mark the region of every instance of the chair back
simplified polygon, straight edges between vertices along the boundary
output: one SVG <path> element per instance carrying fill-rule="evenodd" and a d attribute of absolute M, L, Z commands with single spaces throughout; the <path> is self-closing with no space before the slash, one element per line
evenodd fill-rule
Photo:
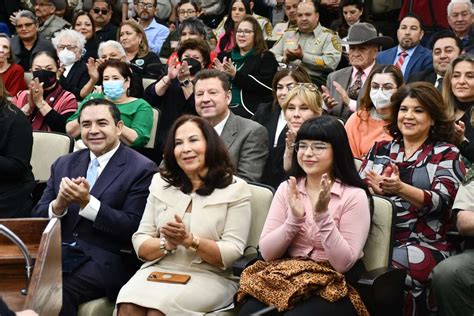
<path fill-rule="evenodd" d="M 392 258 L 393 246 L 393 237 L 395 212 L 395 208 L 393 202 L 387 198 L 379 196 L 373 196 L 374 206 L 374 213 L 372 219 L 369 235 L 364 248 L 364 255 L 363 259 L 365 266 L 368 271 L 378 268 L 389 266 Z"/>
<path fill-rule="evenodd" d="M 158 109 L 152 108 L 153 114 L 153 122 L 152 129 L 151 129 L 149 142 L 145 145 L 145 148 L 155 148 L 156 138 L 157 130 L 160 117 L 160 112 Z"/>
<path fill-rule="evenodd" d="M 148 86 L 149 86 L 157 81 L 156 79 L 147 78 L 143 78 L 142 81 L 143 89 L 146 90 Z"/>
<path fill-rule="evenodd" d="M 273 197 L 274 192 L 272 188 L 266 185 L 261 184 L 257 183 L 249 183 L 251 194 L 250 202 L 251 206 L 251 224 L 250 231 L 248 239 L 247 244 L 248 249 L 246 250 L 245 255 L 255 253 L 259 242 L 260 237 Z"/>
<path fill-rule="evenodd" d="M 45 182 L 49 179 L 51 166 L 60 156 L 71 153 L 74 145 L 74 140 L 70 135 L 55 132 L 37 131 L 33 131 L 33 144 L 31 160 L 32 171 L 36 181 L 39 182 Z"/>

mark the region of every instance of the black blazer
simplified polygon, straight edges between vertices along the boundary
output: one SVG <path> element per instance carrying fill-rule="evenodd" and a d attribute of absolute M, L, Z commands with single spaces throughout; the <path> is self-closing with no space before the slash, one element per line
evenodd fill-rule
<path fill-rule="evenodd" d="M 241 90 L 241 97 L 242 105 L 232 108 L 232 111 L 236 114 L 246 118 L 251 118 L 255 113 L 259 104 L 273 101 L 272 90 L 272 83 L 274 75 L 277 72 L 278 64 L 273 53 L 269 51 L 266 51 L 260 55 L 249 56 L 242 66 L 236 74 L 232 82 L 233 85 L 237 85 Z M 218 55 L 219 60 L 223 60 L 224 57 L 231 58 L 231 52 L 226 52 Z"/>
<path fill-rule="evenodd" d="M 83 99 L 80 95 L 80 91 L 90 79 L 88 71 L 86 64 L 80 60 L 75 62 L 69 72 L 67 77 L 61 76 L 59 82 L 62 88 L 73 93 L 78 101 L 80 101 Z"/>
<path fill-rule="evenodd" d="M 288 131 L 287 125 L 278 136 L 277 145 L 275 148 L 274 145 L 279 115 L 281 111 L 278 104 L 274 110 L 272 102 L 260 104 L 255 114 L 251 119 L 266 127 L 268 134 L 268 143 L 269 153 L 264 168 L 261 180 L 262 183 L 269 185 L 276 189 L 277 189 L 281 182 L 285 181 L 287 177 L 286 173 L 283 168 L 283 158 L 285 147 L 286 132 Z"/>

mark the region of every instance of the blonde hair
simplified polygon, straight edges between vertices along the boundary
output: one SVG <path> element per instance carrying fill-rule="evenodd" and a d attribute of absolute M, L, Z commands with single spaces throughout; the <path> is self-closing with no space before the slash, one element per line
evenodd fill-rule
<path fill-rule="evenodd" d="M 299 97 L 302 102 L 309 107 L 312 111 L 318 115 L 320 115 L 323 113 L 322 104 L 322 96 L 318 90 L 313 91 L 302 83 L 303 84 L 296 84 L 296 86 L 290 90 L 282 104 L 282 108 L 285 113 L 289 104 L 294 97 Z"/>
<path fill-rule="evenodd" d="M 146 35 L 142 26 L 137 22 L 133 20 L 127 20 L 123 22 L 122 23 L 117 32 L 117 41 L 120 42 L 120 33 L 123 26 L 126 25 L 130 26 L 136 33 L 141 35 L 141 41 L 139 45 L 138 54 L 137 52 L 137 57 L 142 57 L 146 56 L 149 52 L 149 47 Z"/>

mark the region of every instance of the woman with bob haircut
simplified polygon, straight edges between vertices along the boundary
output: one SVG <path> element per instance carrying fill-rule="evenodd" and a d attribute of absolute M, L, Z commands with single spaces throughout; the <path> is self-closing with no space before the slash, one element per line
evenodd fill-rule
<path fill-rule="evenodd" d="M 139 23 L 133 20 L 125 20 L 120 26 L 117 32 L 117 40 L 124 48 L 126 55 L 126 60 L 130 63 L 131 69 L 143 78 L 148 78 L 146 77 L 155 78 L 147 70 L 148 65 L 156 64 L 161 64 L 161 62 L 157 54 L 156 54 L 149 49 L 148 41 L 143 28 Z"/>
<path fill-rule="evenodd" d="M 264 102 L 268 102 L 272 100 L 272 91 L 271 84 L 274 76 L 278 68 L 278 64 L 273 53 L 269 51 L 263 37 L 263 33 L 257 20 L 251 16 L 245 16 L 237 25 L 235 33 L 235 37 L 236 45 L 232 51 L 218 54 L 218 59 L 214 60 L 215 68 L 228 74 L 232 79 L 232 98 L 230 108 L 234 114 L 247 118 L 251 118 L 257 110 L 257 106 Z"/>
<path fill-rule="evenodd" d="M 348 135 L 349 141 L 354 158 L 363 159 L 376 141 L 387 140 L 393 139 L 385 128 L 386 120 L 390 114 L 390 97 L 403 83 L 403 76 L 400 70 L 396 67 L 392 65 L 375 65 L 367 80 L 367 88 L 364 93 L 358 106 L 359 110 L 350 116 L 345 125 L 346 131 Z"/>
<path fill-rule="evenodd" d="M 121 290 L 117 299 L 118 316 L 203 314 L 229 305 L 238 287 L 238 281 L 230 279 L 232 263 L 243 254 L 249 233 L 251 212 L 249 199 L 250 191 L 246 182 L 234 176 L 233 166 L 225 145 L 212 126 L 203 119 L 197 116 L 183 115 L 175 122 L 169 132 L 164 153 L 164 165 L 154 177 L 150 186 L 150 194 L 138 231 L 133 235 L 132 240 L 137 255 L 144 263 L 140 269 Z M 173 284 L 147 281 L 147 277 L 154 272 L 183 274 L 191 277 L 186 284 Z"/>
<path fill-rule="evenodd" d="M 290 171 L 292 165 L 293 147 L 297 133 L 302 124 L 307 120 L 314 117 L 318 117 L 323 114 L 322 103 L 323 105 L 322 97 L 316 85 L 312 83 L 296 83 L 286 97 L 282 104 L 282 109 L 284 113 L 288 129 L 286 133 L 285 148 L 283 159 L 283 168 L 286 172 Z"/>
<path fill-rule="evenodd" d="M 455 142 L 464 158 L 466 158 L 470 163 L 474 163 L 474 127 L 473 123 L 474 119 L 474 58 L 470 55 L 461 55 L 452 61 L 446 72 L 443 82 L 443 98 L 447 106 L 448 113 L 453 116 L 455 122 L 456 138 Z"/>
<path fill-rule="evenodd" d="M 132 73 L 126 62 L 115 59 L 108 59 L 101 64 L 98 68 L 99 76 L 99 81 L 102 86 L 102 92 L 89 94 L 79 106 L 78 110 L 69 118 L 66 126 L 67 134 L 77 138 L 80 134 L 80 126 L 78 120 L 79 115 L 83 104 L 89 100 L 95 98 L 104 98 L 116 104 L 121 114 L 121 118 L 124 123 L 120 137 L 121 142 L 132 147 L 139 148 L 143 147 L 149 142 L 153 121 L 153 114 L 152 109 L 149 103 L 143 99 L 130 96 L 130 88 Z"/>
<path fill-rule="evenodd" d="M 336 280 L 336 273 L 343 273 L 348 284 L 354 285 L 365 269 L 361 260 L 365 243 L 369 233 L 371 212 L 368 187 L 357 173 L 343 125 L 336 118 L 329 116 L 322 116 L 306 120 L 298 131 L 293 147 L 292 166 L 289 180 L 280 185 L 274 197 L 260 237 L 259 247 L 264 261 L 259 261 L 245 270 L 240 278 L 240 288 L 236 297 L 238 301 L 242 301 L 245 295 L 250 295 L 241 308 L 240 315 L 249 315 L 272 305 L 276 306 L 281 315 L 335 315 L 356 315 L 356 308 L 361 307 L 357 312 L 367 312 L 357 292 L 350 286 L 347 294 L 336 294 L 332 291 L 335 284 L 344 280 Z M 332 292 L 331 301 L 318 295 L 313 291 L 316 284 L 323 286 L 320 292 Z M 276 293 L 274 285 L 279 287 L 279 293 L 286 290 L 290 293 L 300 293 L 290 299 Z M 286 289 L 281 287 L 286 283 L 292 285 Z M 351 301 L 362 303 L 352 305 Z"/>
<path fill-rule="evenodd" d="M 432 84 L 421 82 L 414 82 L 398 89 L 391 97 L 391 113 L 387 128 L 394 140 L 376 142 L 362 163 L 360 174 L 366 181 L 375 194 L 385 195 L 394 202 L 396 209 L 395 244 L 392 265 L 407 270 L 407 283 L 411 286 L 405 297 L 405 316 L 413 310 L 421 315 L 427 314 L 430 309 L 427 288 L 430 273 L 437 263 L 448 257 L 453 249 L 451 244 L 446 238 L 446 233 L 450 225 L 451 206 L 465 174 L 465 170 L 458 148 L 451 144 L 455 137 L 453 120 L 446 111 L 441 95 Z"/>
<path fill-rule="evenodd" d="M 275 75 L 272 82 L 273 94 L 273 102 L 261 103 L 252 119 L 266 128 L 269 136 L 269 140 L 268 147 L 270 151 L 262 175 L 261 182 L 271 186 L 276 189 L 283 180 L 287 179 L 286 174 L 283 168 L 283 156 L 285 149 L 285 140 L 288 129 L 285 116 L 282 105 L 289 91 L 293 88 L 296 83 L 310 83 L 312 82 L 308 74 L 303 68 L 296 66 L 289 67 L 283 63 L 284 68 L 281 68 Z"/>

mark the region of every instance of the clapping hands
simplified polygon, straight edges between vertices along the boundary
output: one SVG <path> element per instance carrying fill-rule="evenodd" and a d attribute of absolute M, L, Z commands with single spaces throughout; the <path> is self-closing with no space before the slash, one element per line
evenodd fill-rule
<path fill-rule="evenodd" d="M 368 184 L 375 194 L 382 195 L 388 194 L 391 195 L 399 195 L 404 183 L 400 180 L 399 169 L 395 164 L 391 164 L 385 168 L 382 175 L 378 175 L 378 174 L 371 170 L 366 173 L 366 177 Z"/>

